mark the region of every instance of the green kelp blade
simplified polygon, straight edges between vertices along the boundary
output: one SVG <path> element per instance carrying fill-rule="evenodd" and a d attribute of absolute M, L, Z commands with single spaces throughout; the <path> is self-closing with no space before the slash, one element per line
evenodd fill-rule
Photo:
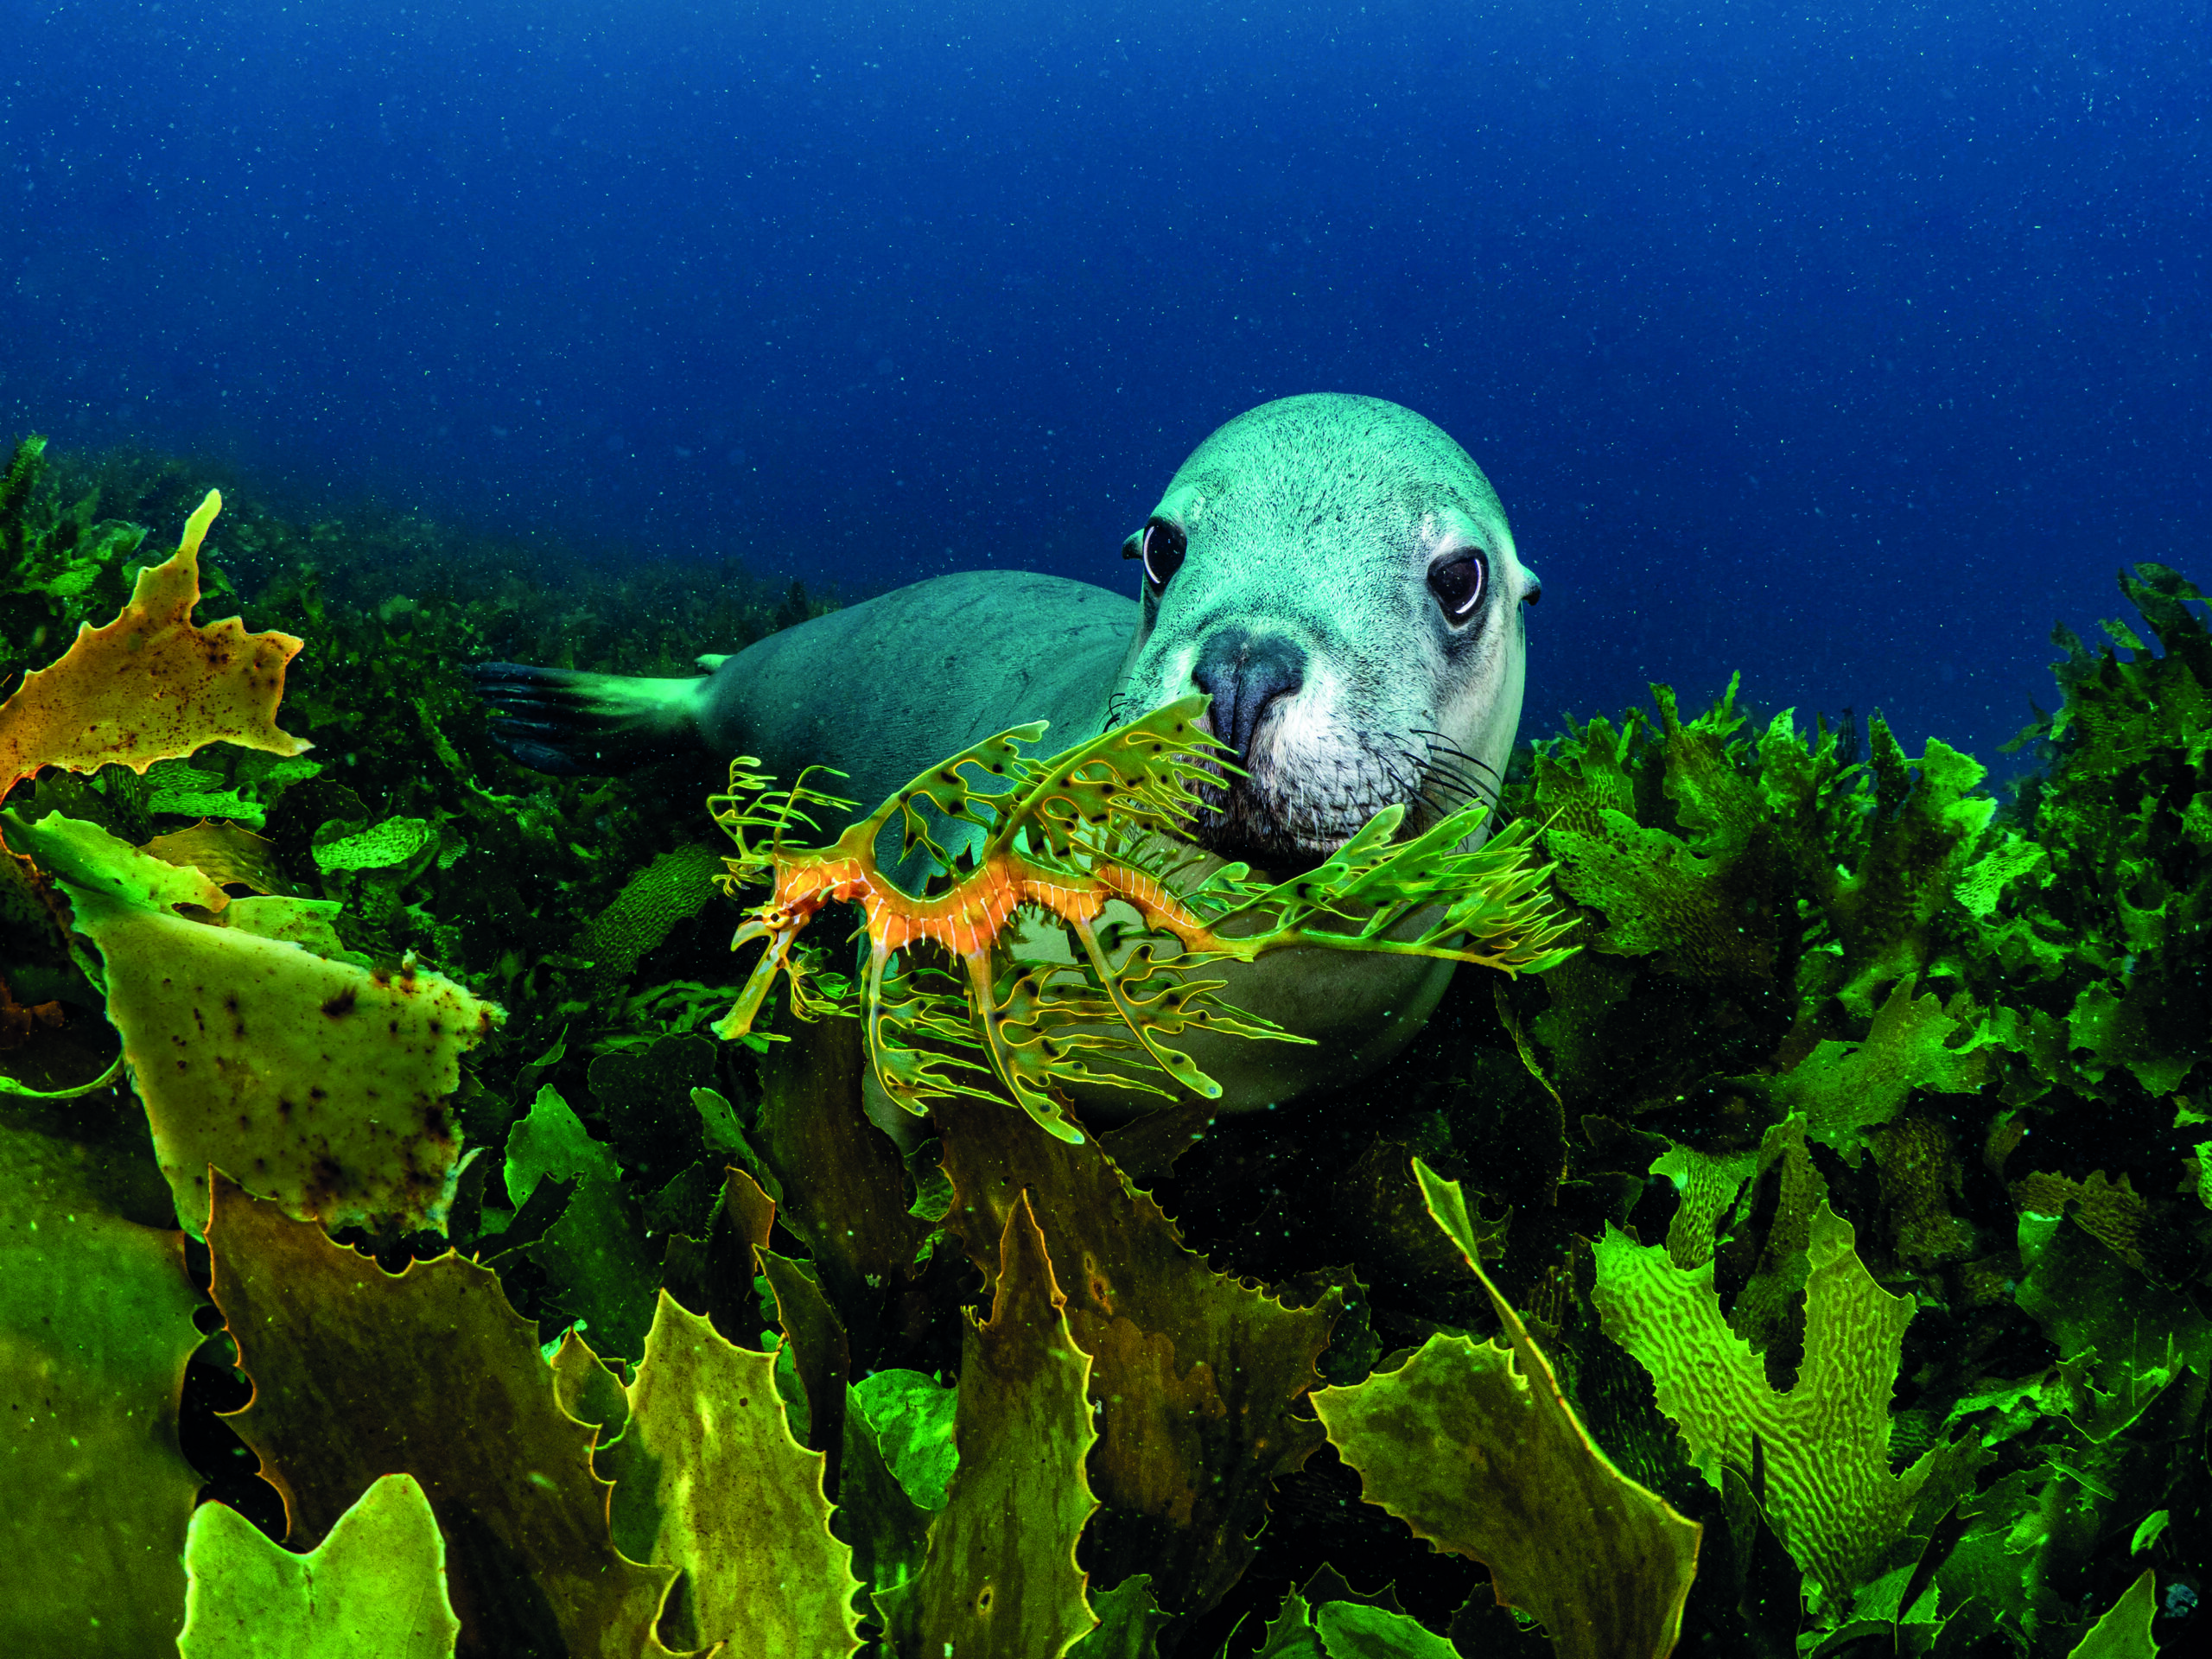
<path fill-rule="evenodd" d="M 1257 1285 L 1214 1271 L 1205 1257 L 1184 1247 L 1174 1225 L 1151 1197 L 1134 1188 L 1095 1138 L 1075 1143 L 1041 1134 L 1001 1104 L 957 1100 L 938 1109 L 944 1168 L 955 1190 L 943 1223 L 987 1280 L 1003 1270 L 1007 1218 L 1027 1205 L 1039 1217 L 1075 1345 L 1090 1357 L 1090 1396 L 1100 1438 L 1085 1467 L 1104 1509 L 1090 1525 L 1084 1559 L 1104 1582 L 1146 1572 L 1163 1606 L 1192 1616 L 1218 1602 L 1255 1559 L 1276 1482 L 1300 1468 L 1324 1439 L 1302 1405 L 1344 1303 L 1333 1286 L 1308 1305 L 1290 1308 Z M 963 1430 L 959 1452 L 964 1465 L 972 1449 Z"/>
<path fill-rule="evenodd" d="M 1161 1610 L 1152 1591 L 1150 1574 L 1137 1573 L 1109 1590 L 1093 1592 L 1090 1597 L 1090 1610 L 1100 1623 L 1068 1651 L 1067 1659 L 1157 1659 L 1156 1638 L 1160 1630 L 1172 1622 L 1172 1616 Z"/>
<path fill-rule="evenodd" d="M 910 1370 L 891 1369 L 877 1372 L 851 1386 L 854 1399 L 879 1445 L 883 1460 L 911 1500 L 920 1508 L 933 1512 L 944 1509 L 949 1484 L 959 1462 L 954 1435 L 957 1388 L 941 1384 L 927 1374 Z"/>
<path fill-rule="evenodd" d="M 1314 1610 L 1313 1626 L 1327 1659 L 1462 1659 L 1454 1643 L 1432 1632 L 1410 1616 L 1383 1607 L 1349 1601 L 1331 1601 Z"/>
<path fill-rule="evenodd" d="M 270 1540 L 240 1513 L 219 1502 L 206 1503 L 194 1513 L 184 1551 L 189 1580 L 185 1627 L 175 1641 L 181 1659 L 352 1659 L 372 1653 L 380 1659 L 450 1659 L 461 1627 L 447 1594 L 444 1543 L 423 1487 L 403 1472 L 380 1478 L 340 1517 L 320 1547 L 307 1554 L 294 1554 Z"/>
<path fill-rule="evenodd" d="M 172 1655 L 187 1589 L 179 1559 L 200 1478 L 181 1452 L 176 1433 L 186 1363 L 203 1338 L 192 1317 L 200 1300 L 187 1273 L 179 1235 L 130 1219 L 161 1204 L 159 1177 L 147 1169 L 133 1193 L 106 1150 L 38 1133 L 9 1114 L 0 1121 L 0 1465 L 9 1488 L 0 1515 L 0 1649 L 12 1659 L 76 1659 L 86 1655 L 144 1659 Z"/>
<path fill-rule="evenodd" d="M 1815 1583 L 1816 1607 L 1830 1620 L 1842 1617 L 1855 1592 L 1916 1559 L 1929 1531 L 1970 1484 L 1984 1453 L 1974 1440 L 1936 1446 L 1899 1476 L 1889 1470 L 1890 1411 L 1904 1332 L 1915 1313 L 1912 1297 L 1883 1292 L 1855 1253 L 1853 1230 L 1821 1202 L 1810 1218 L 1806 1284 L 1804 1355 L 1796 1386 L 1785 1394 L 1770 1388 L 1763 1360 L 1726 1323 L 1714 1290 L 1712 1259 L 1688 1270 L 1674 1265 L 1664 1245 L 1639 1245 L 1611 1226 L 1596 1247 L 1598 1277 L 1592 1298 L 1606 1329 L 1654 1377 L 1658 1407 L 1681 1426 L 1692 1461 L 1717 1488 L 1724 1465 L 1749 1471 L 1757 1454 L 1764 1469 L 1767 1512 L 1796 1560 Z"/>
<path fill-rule="evenodd" d="M 2068 1659 L 2155 1659 L 2159 1647 L 2152 1634 L 2152 1622 L 2158 1610 L 2155 1591 L 2155 1571 L 2146 1568 L 2068 1655 Z"/>
<path fill-rule="evenodd" d="M 1702 1529 L 1618 1471 L 1590 1439 L 1566 1399 L 1548 1358 L 1478 1264 L 1478 1241 L 1460 1189 L 1415 1160 L 1413 1166 L 1432 1214 L 1479 1278 L 1507 1332 L 1508 1346 L 1437 1333 L 1400 1369 L 1313 1395 L 1314 1407 L 1340 1456 L 1362 1476 L 1363 1497 L 1404 1520 L 1423 1540 L 1489 1566 L 1498 1599 L 1541 1622 L 1562 1659 L 1664 1659 L 1678 1639 L 1684 1605 L 1695 1569 Z"/>
<path fill-rule="evenodd" d="M 530 1111 L 511 1130 L 504 1179 L 510 1202 L 519 1211 L 543 1179 L 573 1180 L 576 1185 L 565 1206 L 540 1237 L 519 1247 L 546 1273 L 548 1301 L 563 1313 L 584 1319 L 593 1348 L 601 1355 L 634 1360 L 642 1352 L 660 1283 L 662 1246 L 651 1242 L 636 1198 L 622 1182 L 622 1168 L 612 1147 L 594 1139 L 552 1084 L 542 1084 Z"/>

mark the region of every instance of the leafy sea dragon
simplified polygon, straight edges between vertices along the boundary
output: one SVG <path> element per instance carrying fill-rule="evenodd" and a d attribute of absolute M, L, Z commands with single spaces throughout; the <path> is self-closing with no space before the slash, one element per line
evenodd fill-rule
<path fill-rule="evenodd" d="M 1166 1039 L 1200 1027 L 1253 1038 L 1306 1041 L 1220 999 L 1226 981 L 1202 976 L 1206 967 L 1295 945 L 1414 955 L 1519 971 L 1542 971 L 1571 954 L 1559 944 L 1568 927 L 1532 856 L 1529 824 L 1510 824 L 1474 851 L 1462 851 L 1488 810 L 1479 802 L 1447 815 L 1409 841 L 1393 842 L 1406 809 L 1389 805 L 1311 872 L 1276 884 L 1256 881 L 1241 862 L 1187 881 L 1199 857 L 1185 837 L 1200 806 L 1192 787 L 1218 781 L 1224 747 L 1197 726 L 1209 699 L 1192 694 L 1047 760 L 1027 759 L 1017 747 L 1042 736 L 1044 721 L 1002 731 L 922 773 L 824 848 L 791 845 L 791 832 L 818 827 L 809 809 L 842 810 L 854 804 L 798 781 L 777 790 L 748 756 L 733 761 L 728 791 L 709 806 L 738 848 L 720 880 L 727 893 L 768 880 L 773 890 L 739 929 L 733 948 L 765 939 L 766 948 L 718 1035 L 748 1034 L 774 982 L 787 976 L 794 1014 L 855 1013 L 864 1020 L 874 1073 L 890 1100 L 918 1116 L 933 1097 L 1007 1094 L 1055 1136 L 1079 1141 L 1062 1084 L 1103 1081 L 1165 1096 L 1158 1071 L 1205 1098 L 1218 1097 L 1221 1086 Z M 860 985 L 823 973 L 796 941 L 823 906 L 857 904 L 868 944 Z M 876 840 L 897 818 L 903 858 L 922 848 L 942 872 L 918 896 L 896 887 L 878 865 Z M 982 836 L 956 856 L 941 845 L 933 820 L 973 824 Z M 1043 956 L 1022 922 L 1058 927 L 1075 949 Z M 1389 937 L 1409 915 L 1435 907 L 1441 913 L 1411 938 Z M 1117 925 L 1115 904 L 1137 918 L 1134 930 Z"/>

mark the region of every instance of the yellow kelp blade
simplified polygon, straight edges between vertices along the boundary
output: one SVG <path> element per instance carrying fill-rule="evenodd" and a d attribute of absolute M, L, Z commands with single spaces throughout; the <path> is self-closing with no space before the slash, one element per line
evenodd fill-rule
<path fill-rule="evenodd" d="M 654 1627 L 676 1569 L 624 1559 L 609 1535 L 606 1484 L 592 1469 L 595 1431 L 562 1408 L 557 1376 L 541 1354 L 536 1323 L 514 1313 L 494 1272 L 454 1255 L 414 1262 L 398 1275 L 219 1178 L 208 1231 L 214 1299 L 254 1389 L 248 1404 L 228 1418 L 283 1498 L 291 1548 L 319 1547 L 366 1486 L 385 1474 L 406 1472 L 422 1484 L 439 1522 L 466 1647 L 491 1651 L 523 1611 L 569 1654 L 664 1659 Z"/>
<path fill-rule="evenodd" d="M 1071 1338 L 1065 1308 L 1034 1214 L 1025 1194 L 1009 1210 L 1000 1243 L 1000 1268 L 989 1319 L 967 1327 L 959 1384 L 955 1439 L 961 1451 L 944 1508 L 931 1523 L 926 1561 L 914 1580 L 877 1599 L 887 1625 L 905 1652 L 957 1654 L 963 1659 L 1057 1659 L 1097 1623 L 1084 1595 L 1087 1575 L 1076 1561 L 1076 1544 L 1097 1502 L 1084 1475 L 1084 1459 L 1096 1437 L 1085 1395 L 1092 1360 Z"/>
<path fill-rule="evenodd" d="M 202 541 L 221 504 L 213 490 L 189 519 L 175 556 L 140 572 L 131 600 L 112 621 L 98 630 L 86 625 L 65 656 L 48 668 L 31 672 L 0 708 L 0 798 L 22 779 L 50 764 L 84 772 L 116 762 L 143 773 L 156 760 L 188 754 L 220 740 L 289 756 L 311 747 L 274 724 L 288 664 L 304 642 L 279 632 L 249 634 L 238 617 L 200 628 L 190 619 L 200 597 L 198 556 Z"/>
<path fill-rule="evenodd" d="M 218 1501 L 203 1503 L 193 1516 L 185 1549 L 188 1590 L 186 1623 L 175 1643 L 181 1659 L 351 1659 L 371 1653 L 381 1659 L 450 1659 L 461 1629 L 447 1592 L 444 1544 L 423 1489 L 404 1472 L 378 1478 L 339 1520 L 319 1548 L 296 1555 L 271 1541 L 241 1514 Z"/>
<path fill-rule="evenodd" d="M 775 1381 L 776 1355 L 739 1348 L 716 1332 L 709 1319 L 686 1312 L 664 1289 L 627 1400 L 630 1414 L 621 1440 L 607 1453 L 617 1482 L 614 1511 L 618 1529 L 651 1560 L 680 1567 L 686 1575 L 680 1601 L 688 1647 L 726 1643 L 728 1654 L 777 1655 L 779 1659 L 845 1659 L 861 1646 L 850 1598 L 859 1584 L 850 1570 L 851 1548 L 830 1531 L 830 1507 L 823 1493 L 824 1456 L 794 1440 Z"/>

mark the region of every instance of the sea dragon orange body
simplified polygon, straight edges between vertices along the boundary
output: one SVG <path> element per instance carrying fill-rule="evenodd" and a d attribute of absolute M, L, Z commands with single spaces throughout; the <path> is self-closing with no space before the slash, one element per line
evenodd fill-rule
<path fill-rule="evenodd" d="M 710 810 L 739 846 L 721 880 L 727 892 L 767 878 L 773 892 L 738 931 L 733 948 L 762 938 L 768 946 L 718 1035 L 746 1035 L 777 977 L 788 976 L 799 1016 L 847 1010 L 851 996 L 810 991 L 808 965 L 791 953 L 798 935 L 827 904 L 858 904 L 868 944 L 859 1005 L 877 1078 L 893 1100 L 919 1115 L 935 1096 L 1009 1094 L 1052 1134 L 1077 1140 L 1062 1084 L 1094 1080 L 1166 1093 L 1141 1074 L 1155 1067 L 1205 1097 L 1221 1091 L 1187 1055 L 1160 1040 L 1193 1027 L 1302 1041 L 1219 1000 L 1224 980 L 1192 977 L 1205 966 L 1292 945 L 1420 954 L 1519 971 L 1543 969 L 1567 955 L 1557 944 L 1566 930 L 1517 824 L 1471 853 L 1459 851 L 1485 813 L 1479 804 L 1449 815 L 1405 843 L 1390 842 L 1405 809 L 1388 808 L 1313 872 L 1276 885 L 1253 881 L 1245 865 L 1230 865 L 1183 887 L 1199 856 L 1182 836 L 1199 810 L 1190 786 L 1217 777 L 1220 746 L 1195 725 L 1207 701 L 1193 695 L 1045 761 L 1027 759 L 1016 746 L 1041 737 L 1042 722 L 1007 730 L 925 772 L 824 849 L 787 846 L 785 830 L 816 825 L 807 809 L 850 806 L 806 785 L 778 791 L 741 756 Z M 902 857 L 922 847 L 944 873 L 920 897 L 904 892 L 879 868 L 874 843 L 896 815 L 902 820 Z M 1054 918 L 1082 952 L 1065 960 L 1016 960 L 1008 934 L 1022 917 Z M 980 844 L 951 855 L 936 838 L 925 813 L 982 830 Z M 1135 913 L 1139 941 L 1125 950 L 1101 936 L 1114 901 Z M 1408 938 L 1389 937 L 1409 916 L 1438 906 L 1443 915 Z M 1102 1072 L 1089 1062 L 1095 1053 L 1114 1054 L 1122 1067 Z M 933 947 L 958 966 L 950 975 L 919 947 Z M 987 1065 L 957 1052 L 981 1048 Z"/>

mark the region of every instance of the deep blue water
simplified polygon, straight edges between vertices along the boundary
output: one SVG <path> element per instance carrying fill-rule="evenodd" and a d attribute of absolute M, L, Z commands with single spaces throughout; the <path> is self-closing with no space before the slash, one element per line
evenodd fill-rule
<path fill-rule="evenodd" d="M 2207 535 L 2212 34 L 2203 4 L 1574 3 L 706 5 L 645 0 L 404 4 L 0 0 L 0 435 L 44 429 L 65 447 L 132 441 L 227 457 L 300 504 L 376 494 L 504 532 L 554 533 L 677 560 L 734 550 L 763 569 L 862 590 L 984 563 L 1133 585 L 1116 554 L 1182 455 L 1217 423 L 1256 401 L 1304 390 L 1361 391 L 1409 404 L 1459 437 L 1496 481 L 1548 598 L 1533 618 L 1529 728 L 1635 699 L 1649 677 L 1707 696 L 1737 667 L 1761 705 L 1887 710 L 1910 747 L 1931 733 L 1991 753 L 2048 692 L 2049 626 L 2116 613 L 2115 567 L 2155 557 L 2212 582 Z"/>

